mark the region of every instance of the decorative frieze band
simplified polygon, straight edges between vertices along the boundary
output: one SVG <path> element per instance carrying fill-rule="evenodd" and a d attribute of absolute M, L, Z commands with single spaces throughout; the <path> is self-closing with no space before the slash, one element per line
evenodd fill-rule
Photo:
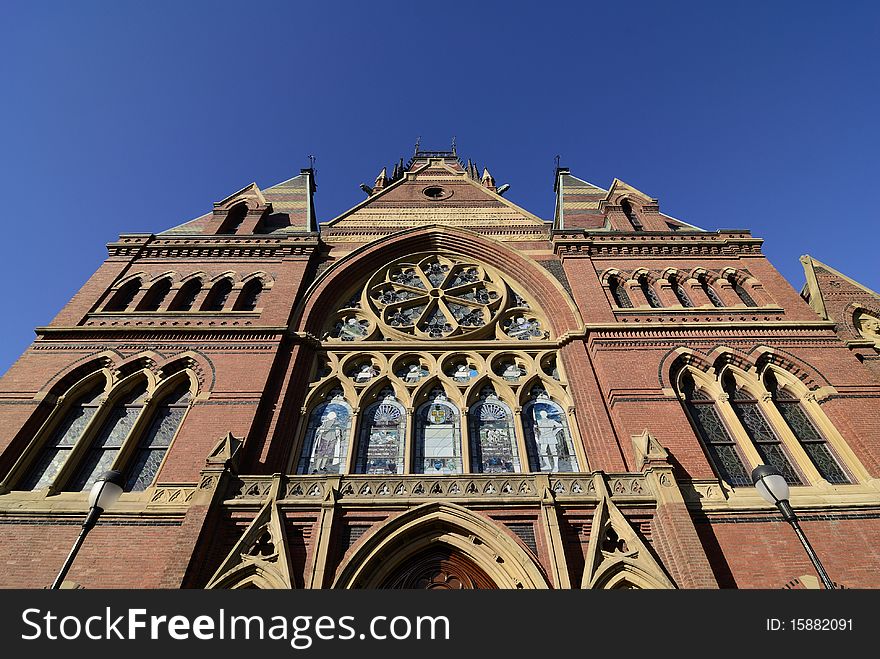
<path fill-rule="evenodd" d="M 332 487 L 341 501 L 370 502 L 439 498 L 459 500 L 494 500 L 500 503 L 509 500 L 540 500 L 544 487 L 549 487 L 556 499 L 598 500 L 599 496 L 596 491 L 593 475 L 588 473 L 550 475 L 528 474 L 469 474 L 433 476 L 402 475 L 353 475 L 331 478 L 311 476 L 284 476 L 278 492 L 278 500 L 322 502 Z M 643 474 L 607 474 L 608 488 L 613 497 L 647 501 L 655 499 Z M 273 476 L 241 476 L 230 497 L 237 502 L 261 502 L 269 497 L 273 484 Z"/>

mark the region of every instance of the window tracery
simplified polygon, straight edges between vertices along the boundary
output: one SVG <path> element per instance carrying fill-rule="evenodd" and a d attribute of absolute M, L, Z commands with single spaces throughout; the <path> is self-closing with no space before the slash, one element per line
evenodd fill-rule
<path fill-rule="evenodd" d="M 60 405 L 33 439 L 31 446 L 7 477 L 18 489 L 78 492 L 89 490 L 101 472 L 112 469 L 124 473 L 123 491 L 142 491 L 153 484 L 162 460 L 181 424 L 191 401 L 191 376 L 182 376 L 182 368 L 175 369 L 171 369 L 156 383 L 150 371 L 120 368 L 114 375 L 106 370 L 92 373 L 71 388 L 60 400 L 69 397 L 71 402 Z M 138 364 L 136 359 L 127 366 Z"/>
<path fill-rule="evenodd" d="M 530 401 L 523 408 L 523 424 L 531 471 L 568 472 L 580 471 L 565 412 L 561 406 L 552 399 L 545 389 L 537 386 L 532 392 Z"/>
<path fill-rule="evenodd" d="M 396 261 L 376 272 L 345 306 L 338 309 L 323 339 L 349 341 L 414 338 L 433 340 L 453 338 L 513 338 L 519 340 L 536 340 L 549 338 L 546 321 L 539 309 L 500 274 L 488 266 L 449 254 L 421 254 Z"/>
<path fill-rule="evenodd" d="M 406 411 L 390 389 L 384 389 L 379 396 L 379 400 L 366 409 L 362 422 L 355 473 L 372 474 L 402 474 L 404 470 L 404 456 L 406 432 Z"/>
<path fill-rule="evenodd" d="M 459 410 L 449 402 L 444 391 L 440 388 L 435 388 L 429 395 L 429 401 L 421 405 L 416 412 L 416 436 L 413 471 L 417 473 L 432 474 L 454 474 L 462 472 L 461 430 Z"/>
<path fill-rule="evenodd" d="M 520 472 L 519 458 L 514 430 L 513 416 L 509 407 L 500 400 L 491 386 L 487 386 L 481 391 L 480 400 L 471 407 L 469 413 L 470 424 L 471 458 L 472 462 L 471 471 L 475 473 L 489 473 Z"/>
<path fill-rule="evenodd" d="M 316 378 L 306 404 L 307 424 L 296 456 L 298 474 L 341 473 L 339 469 L 362 473 L 410 473 L 445 474 L 480 472 L 574 471 L 587 468 L 583 456 L 579 454 L 569 409 L 558 401 L 567 399 L 567 382 L 559 369 L 555 350 L 478 350 L 463 352 L 446 352 L 423 350 L 353 352 L 332 349 L 317 355 Z M 543 467 L 522 437 L 536 437 L 549 448 Z M 358 438 L 352 446 L 353 456 L 348 457 L 347 437 Z M 540 431 L 525 427 L 533 424 L 537 413 Z M 334 398 L 341 408 L 324 407 Z M 524 403 L 528 414 L 513 413 Z M 316 461 L 321 454 L 327 458 L 320 464 Z M 336 412 L 328 421 L 328 412 Z"/>
<path fill-rule="evenodd" d="M 330 391 L 326 396 L 327 400 L 316 407 L 312 412 L 306 434 L 306 438 L 298 471 L 301 474 L 322 474 L 343 473 L 347 452 L 348 440 L 352 417 L 351 407 L 345 399 L 342 389 L 337 388 Z"/>

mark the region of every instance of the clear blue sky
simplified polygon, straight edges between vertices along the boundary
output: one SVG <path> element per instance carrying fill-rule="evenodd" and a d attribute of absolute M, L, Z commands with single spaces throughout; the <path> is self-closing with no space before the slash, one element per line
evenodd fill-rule
<path fill-rule="evenodd" d="M 498 183 L 511 183 L 507 198 L 548 219 L 553 213 L 553 157 L 558 154 L 575 175 L 605 187 L 616 176 L 659 199 L 662 211 L 708 229 L 748 228 L 766 240 L 765 253 L 797 289 L 804 280 L 798 257 L 807 252 L 879 290 L 877 189 L 880 176 L 880 2 L 574 2 L 570 3 L 278 2 L 108 2 L 5 2 L 0 33 L 0 182 L 3 194 L 3 257 L 0 267 L 4 293 L 0 373 L 10 365 L 106 257 L 105 244 L 122 232 L 157 232 L 208 211 L 213 203 L 254 180 L 265 187 L 294 175 L 316 154 L 318 218 L 327 220 L 364 198 L 358 183 L 371 183 L 380 168 L 410 154 L 417 135 L 425 148 L 444 148 L 455 134 L 461 156 L 489 166 Z"/>

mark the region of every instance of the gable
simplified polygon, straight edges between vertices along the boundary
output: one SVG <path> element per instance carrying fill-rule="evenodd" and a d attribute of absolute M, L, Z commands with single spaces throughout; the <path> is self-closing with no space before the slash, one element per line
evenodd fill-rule
<path fill-rule="evenodd" d="M 401 229 L 433 224 L 472 228 L 489 227 L 543 227 L 547 224 L 536 216 L 510 202 L 472 179 L 462 168 L 449 166 L 440 159 L 430 159 L 426 164 L 406 173 L 402 178 L 326 224 L 334 229 Z"/>

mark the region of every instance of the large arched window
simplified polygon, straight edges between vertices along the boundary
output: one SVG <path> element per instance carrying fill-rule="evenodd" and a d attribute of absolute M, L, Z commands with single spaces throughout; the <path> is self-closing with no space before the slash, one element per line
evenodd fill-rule
<path fill-rule="evenodd" d="M 365 474 L 401 474 L 404 470 L 404 463 L 406 435 L 406 410 L 398 401 L 390 389 L 381 391 L 378 401 L 368 407 L 362 417 L 355 472 Z"/>
<path fill-rule="evenodd" d="M 143 491 L 153 483 L 163 459 L 182 421 L 188 407 L 191 396 L 188 380 L 184 380 L 160 399 L 152 414 L 152 419 L 147 430 L 140 439 L 125 475 L 125 491 Z"/>
<path fill-rule="evenodd" d="M 770 391 L 774 405 L 789 428 L 823 479 L 833 484 L 849 484 L 853 482 L 843 469 L 825 439 L 811 420 L 797 397 L 780 385 L 772 371 L 768 371 L 764 379 L 766 387 Z"/>
<path fill-rule="evenodd" d="M 697 387 L 693 376 L 685 370 L 680 377 L 679 389 L 689 416 L 699 437 L 704 445 L 710 461 L 721 478 L 733 486 L 751 486 L 751 479 L 739 449 L 729 433 L 718 413 L 715 402 L 711 396 L 702 389 Z"/>
<path fill-rule="evenodd" d="M 142 376 L 140 381 L 126 392 L 116 398 L 82 460 L 76 473 L 64 489 L 68 491 L 88 491 L 102 473 L 111 468 L 121 447 L 131 431 L 144 405 L 147 393 L 147 382 Z"/>
<path fill-rule="evenodd" d="M 471 455 L 471 472 L 479 473 L 521 472 L 514 426 L 513 415 L 509 407 L 499 399 L 491 387 L 485 387 L 481 393 L 480 398 L 469 410 L 469 431 Z"/>
<path fill-rule="evenodd" d="M 462 460 L 460 418 L 459 410 L 448 401 L 442 389 L 435 389 L 430 393 L 428 402 L 420 406 L 416 412 L 415 443 L 413 471 L 417 473 L 434 474 L 456 474 L 462 472 Z"/>
<path fill-rule="evenodd" d="M 789 484 L 798 485 L 803 483 L 802 479 L 794 467 L 782 443 L 766 419 L 757 400 L 748 389 L 739 386 L 732 374 L 728 372 L 722 379 L 724 391 L 728 394 L 730 403 L 736 415 L 758 452 L 764 463 L 776 467 Z"/>
<path fill-rule="evenodd" d="M 21 484 L 21 490 L 38 490 L 50 486 L 69 457 L 73 449 L 98 409 L 103 391 L 104 379 L 96 379 L 90 386 L 75 398 L 43 447 L 40 456 Z"/>
<path fill-rule="evenodd" d="M 350 406 L 345 400 L 341 389 L 336 389 L 327 394 L 327 401 L 319 405 L 312 411 L 301 456 L 298 474 L 337 474 L 343 472 L 346 459 L 352 415 Z"/>
<path fill-rule="evenodd" d="M 201 307 L 201 311 L 222 311 L 231 292 L 233 287 L 232 281 L 228 278 L 224 278 L 214 284 Z"/>
<path fill-rule="evenodd" d="M 580 471 L 564 409 L 552 399 L 542 387 L 533 390 L 530 399 L 523 408 L 522 417 L 530 468 L 534 472 L 575 472 Z"/>
<path fill-rule="evenodd" d="M 609 288 L 616 305 L 620 308 L 632 308 L 633 306 L 631 301 L 623 285 L 621 278 L 615 275 L 609 279 Z"/>
<path fill-rule="evenodd" d="M 187 281 L 182 285 L 170 304 L 168 308 L 169 311 L 190 311 L 195 303 L 196 298 L 202 290 L 202 283 L 200 279 L 195 278 Z"/>
<path fill-rule="evenodd" d="M 157 311 L 171 289 L 172 284 L 170 278 L 164 277 L 153 285 L 139 303 L 136 310 L 139 311 Z"/>

